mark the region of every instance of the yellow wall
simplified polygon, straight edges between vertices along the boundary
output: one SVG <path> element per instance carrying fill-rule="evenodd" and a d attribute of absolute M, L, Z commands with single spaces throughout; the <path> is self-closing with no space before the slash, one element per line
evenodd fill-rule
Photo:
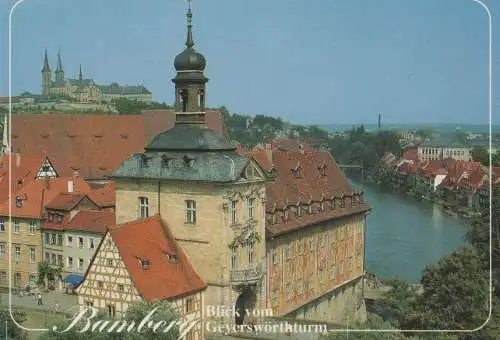
<path fill-rule="evenodd" d="M 236 235 L 241 232 L 247 219 L 247 207 L 248 197 L 254 197 L 254 209 L 255 229 L 260 236 L 261 241 L 254 245 L 254 264 L 265 264 L 265 212 L 264 207 L 265 187 L 262 181 L 223 185 L 209 184 L 183 184 L 162 182 L 159 193 L 158 182 L 142 183 L 130 180 L 116 180 L 116 215 L 118 224 L 138 219 L 140 195 L 149 199 L 149 217 L 157 214 L 159 204 L 161 215 L 174 235 L 188 255 L 196 271 L 209 285 L 206 295 L 207 304 L 222 304 L 233 306 L 235 297 L 231 293 L 231 251 L 230 244 Z M 185 200 L 196 200 L 196 225 L 186 223 L 186 215 Z M 248 268 L 246 249 L 239 248 L 238 271 Z M 232 225 L 230 217 L 231 200 L 236 200 L 238 205 L 238 224 Z M 263 300 L 259 293 L 257 299 Z M 219 289 L 229 288 L 224 292 Z"/>
<path fill-rule="evenodd" d="M 14 279 L 17 272 L 21 275 L 21 287 L 25 287 L 28 284 L 30 275 L 38 276 L 38 263 L 42 261 L 42 249 L 41 234 L 39 226 L 41 221 L 22 218 L 17 219 L 20 225 L 19 233 L 15 233 L 13 226 L 16 218 L 12 218 L 12 225 L 9 221 L 9 217 L 3 217 L 5 225 L 5 231 L 0 234 L 0 244 L 4 245 L 5 249 L 5 253 L 0 258 L 0 271 L 4 278 L 3 271 L 8 275 L 9 269 L 9 253 L 12 257 L 12 284 L 14 287 Z M 19 263 L 15 259 L 15 246 L 21 247 L 21 254 Z M 36 227 L 34 233 L 30 233 L 29 228 L 29 221 L 36 221 Z M 35 248 L 35 260 L 33 263 L 30 258 L 30 248 Z M 9 283 L 7 277 L 0 282 L 0 286 L 8 287 Z M 9 235 L 9 229 L 11 232 L 11 237 L 12 245 L 10 250 L 8 245 Z"/>

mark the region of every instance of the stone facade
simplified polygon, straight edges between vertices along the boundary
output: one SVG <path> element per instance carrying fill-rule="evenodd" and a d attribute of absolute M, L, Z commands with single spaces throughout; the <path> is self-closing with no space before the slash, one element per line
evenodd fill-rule
<path fill-rule="evenodd" d="M 116 209 L 117 223 L 121 224 L 141 218 L 140 197 L 148 198 L 148 216 L 159 213 L 168 225 L 176 239 L 189 256 L 190 261 L 197 272 L 208 284 L 205 300 L 206 305 L 234 306 L 241 290 L 249 286 L 255 293 L 254 306 L 260 308 L 265 304 L 264 286 L 265 280 L 265 189 L 263 181 L 232 183 L 226 185 L 220 184 L 205 184 L 165 182 L 153 182 L 118 179 L 116 183 Z M 254 231 L 259 237 L 251 247 L 251 263 L 249 263 L 248 246 L 239 244 L 236 248 L 236 267 L 232 268 L 232 249 L 231 245 L 240 234 L 249 230 Z M 188 223 L 186 201 L 196 201 L 196 223 Z M 256 272 L 249 282 L 241 282 L 237 276 L 241 270 L 245 274 Z M 248 203 L 251 198 L 253 204 L 252 208 L 253 220 L 248 220 Z M 233 224 L 232 201 L 236 204 L 236 219 Z"/>
<path fill-rule="evenodd" d="M 0 233 L 2 237 L 0 244 L 0 286 L 5 287 L 9 286 L 8 276 L 9 266 L 9 255 L 11 258 L 12 269 L 11 271 L 13 288 L 24 288 L 29 282 L 36 283 L 38 276 L 38 263 L 42 261 L 42 246 L 40 230 L 40 220 L 34 219 L 19 218 L 13 217 L 9 222 L 9 217 L 3 216 L 0 221 Z M 11 235 L 11 246 L 8 243 L 9 228 Z"/>

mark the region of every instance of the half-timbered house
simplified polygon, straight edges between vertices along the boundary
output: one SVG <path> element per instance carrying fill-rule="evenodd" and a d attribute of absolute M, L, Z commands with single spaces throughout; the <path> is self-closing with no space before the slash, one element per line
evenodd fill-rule
<path fill-rule="evenodd" d="M 193 268 L 186 254 L 174 238 L 166 224 L 158 214 L 150 218 L 138 220 L 113 227 L 109 229 L 99 247 L 86 273 L 83 281 L 76 290 L 80 307 L 91 306 L 106 311 L 111 317 L 123 313 L 134 303 L 140 301 L 148 301 L 163 300 L 170 302 L 177 313 L 181 321 L 191 321 L 200 318 L 200 322 L 185 339 L 203 339 L 203 326 L 201 321 L 204 315 L 204 293 L 207 286 Z"/>

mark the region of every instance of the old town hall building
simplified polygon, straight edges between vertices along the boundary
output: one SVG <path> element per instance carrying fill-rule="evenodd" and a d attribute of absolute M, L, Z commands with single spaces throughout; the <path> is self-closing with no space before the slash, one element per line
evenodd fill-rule
<path fill-rule="evenodd" d="M 249 153 L 240 151 L 223 135 L 207 127 L 205 102 L 207 79 L 204 74 L 206 63 L 205 57 L 195 50 L 191 23 L 192 13 L 189 8 L 186 47 L 175 59 L 174 64 L 177 73 L 174 79 L 176 120 L 172 128 L 155 136 L 142 152 L 133 154 L 121 164 L 109 178 L 116 182 L 116 230 L 109 233 L 110 247 L 120 247 L 119 242 L 110 243 L 123 226 L 147 224 L 152 218 L 175 238 L 169 242 L 178 246 L 178 252 L 187 252 L 184 261 L 189 261 L 196 273 L 207 285 L 203 299 L 205 305 L 233 307 L 242 312 L 246 309 L 272 310 L 273 315 L 284 315 L 315 320 L 341 321 L 346 315 L 351 320 L 361 313 L 364 264 L 365 218 L 371 207 L 363 201 L 363 194 L 353 189 L 328 153 L 316 151 L 285 152 L 267 149 Z M 150 239 L 151 249 L 144 249 L 150 258 L 134 255 L 151 269 L 170 256 L 167 251 Z M 144 236 L 140 228 L 136 228 L 137 240 Z M 243 317 L 232 321 L 244 322 Z M 87 276 L 96 274 L 91 269 Z"/>

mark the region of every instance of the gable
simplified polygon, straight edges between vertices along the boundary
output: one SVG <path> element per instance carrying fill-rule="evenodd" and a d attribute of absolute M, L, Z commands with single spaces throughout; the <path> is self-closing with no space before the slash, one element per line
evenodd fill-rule
<path fill-rule="evenodd" d="M 266 179 L 264 172 L 255 160 L 251 159 L 247 165 L 242 172 L 239 180 L 242 181 L 262 181 Z"/>
<path fill-rule="evenodd" d="M 86 196 L 82 198 L 73 209 L 80 210 L 98 210 L 99 208 L 95 203 Z"/>
<path fill-rule="evenodd" d="M 120 255 L 118 248 L 112 238 L 110 233 L 106 233 L 93 258 L 91 263 L 88 268 L 83 281 L 76 289 L 77 294 L 89 298 L 111 299 L 114 300 L 120 298 L 123 301 L 127 301 L 139 299 L 139 295 L 127 269 Z M 123 292 L 117 293 L 115 287 L 118 284 L 122 284 L 124 288 Z M 113 262 L 111 267 L 107 262 L 110 258 Z M 103 286 L 101 289 L 98 282 L 102 282 Z M 116 294 L 122 295 L 119 298 Z"/>
<path fill-rule="evenodd" d="M 36 179 L 40 179 L 55 178 L 59 177 L 54 167 L 48 158 L 46 157 L 44 160 L 42 165 L 38 171 L 36 177 Z"/>

